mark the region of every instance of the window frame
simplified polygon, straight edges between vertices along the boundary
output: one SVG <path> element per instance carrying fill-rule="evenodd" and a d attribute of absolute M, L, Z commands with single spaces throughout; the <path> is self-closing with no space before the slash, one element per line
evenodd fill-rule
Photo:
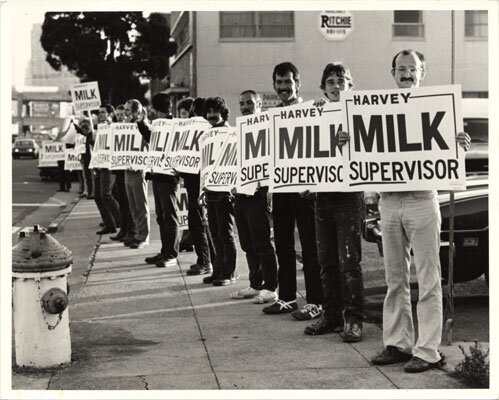
<path fill-rule="evenodd" d="M 219 29 L 219 42 L 254 42 L 271 41 L 280 42 L 284 41 L 287 42 L 291 41 L 295 41 L 295 11 L 275 11 L 276 12 L 288 13 L 290 12 L 292 17 L 292 36 L 273 37 L 263 36 L 257 36 L 260 34 L 261 18 L 261 12 L 271 12 L 269 11 L 248 11 L 254 13 L 254 20 L 255 36 L 249 37 L 221 37 L 222 29 L 222 13 L 227 12 L 239 12 L 237 11 L 219 11 L 218 15 L 219 17 L 219 21 L 218 25 Z M 249 12 L 247 11 L 240 11 L 243 12 Z M 225 26 L 231 26 L 230 24 Z"/>
<path fill-rule="evenodd" d="M 489 28 L 488 19 L 488 10 L 464 10 L 464 22 L 463 26 L 464 32 L 464 39 L 468 41 L 487 41 L 488 39 L 488 26 Z M 484 12 L 486 16 L 486 23 L 484 24 L 478 23 L 472 24 L 472 26 L 476 26 L 477 25 L 481 26 L 485 25 L 487 27 L 486 32 L 487 30 L 487 35 L 485 36 L 474 36 L 476 35 L 471 36 L 467 35 L 467 23 L 466 19 L 467 17 L 467 13 L 475 13 L 477 12 Z"/>
<path fill-rule="evenodd" d="M 392 38 L 396 40 L 412 40 L 419 41 L 425 39 L 425 27 L 423 10 L 393 10 L 392 34 Z M 420 22 L 416 23 L 406 22 L 395 22 L 395 13 L 398 11 L 414 11 L 419 13 L 420 18 Z M 420 31 L 421 35 L 417 36 L 399 35 L 395 32 L 397 26 L 417 26 L 421 27 Z"/>

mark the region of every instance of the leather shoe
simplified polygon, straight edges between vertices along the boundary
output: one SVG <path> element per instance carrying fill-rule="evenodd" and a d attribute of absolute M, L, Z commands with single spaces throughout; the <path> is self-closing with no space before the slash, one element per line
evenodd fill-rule
<path fill-rule="evenodd" d="M 120 232 L 115 236 L 110 236 L 110 239 L 114 241 L 123 241 L 125 240 L 125 236 L 126 236 L 124 233 Z"/>
<path fill-rule="evenodd" d="M 434 363 L 428 362 L 418 357 L 413 356 L 404 366 L 404 371 L 408 373 L 414 373 L 423 372 L 431 369 L 436 368 L 442 367 L 445 363 L 444 358 Z"/>
<path fill-rule="evenodd" d="M 343 325 L 343 321 L 328 320 L 324 318 L 320 318 L 317 322 L 311 325 L 305 327 L 304 333 L 310 335 L 319 335 L 336 332 L 342 332 L 344 327 Z"/>
<path fill-rule="evenodd" d="M 397 363 L 402 362 L 407 362 L 412 358 L 412 354 L 401 350 L 394 346 L 388 345 L 385 349 L 376 355 L 371 359 L 372 364 L 377 365 L 388 365 Z"/>
<path fill-rule="evenodd" d="M 154 256 L 146 257 L 144 261 L 148 264 L 155 264 L 155 263 L 163 258 L 163 255 L 160 253 L 159 253 Z"/>
<path fill-rule="evenodd" d="M 148 246 L 149 244 L 148 242 L 142 241 L 133 241 L 135 242 L 131 243 L 129 247 L 132 249 L 140 249 Z"/>
<path fill-rule="evenodd" d="M 203 278 L 203 283 L 208 284 L 212 284 L 215 279 L 216 279 L 218 278 L 214 275 L 211 275 Z"/>
<path fill-rule="evenodd" d="M 346 323 L 344 331 L 342 335 L 343 341 L 347 343 L 353 343 L 358 342 L 362 340 L 362 324 L 356 323 Z"/>
<path fill-rule="evenodd" d="M 108 234 L 115 233 L 117 232 L 115 228 L 109 229 L 111 228 L 105 228 L 101 230 L 96 232 L 96 234 L 101 234 L 99 235 Z"/>
<path fill-rule="evenodd" d="M 137 239 L 132 238 L 134 239 L 124 240 L 123 244 L 124 242 L 124 246 L 129 247 L 130 247 L 131 244 L 137 241 L 135 240 Z"/>
<path fill-rule="evenodd" d="M 186 271 L 186 274 L 190 276 L 195 275 L 207 274 L 211 274 L 213 270 L 212 265 L 210 264 L 206 266 L 203 266 L 195 265 L 195 267 L 193 267 Z"/>

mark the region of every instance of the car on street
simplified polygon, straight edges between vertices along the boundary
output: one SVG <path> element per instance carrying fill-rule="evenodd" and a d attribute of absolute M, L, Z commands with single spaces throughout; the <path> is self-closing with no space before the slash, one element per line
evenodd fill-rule
<path fill-rule="evenodd" d="M 488 283 L 489 263 L 489 233 L 488 210 L 488 175 L 480 174 L 469 174 L 467 178 L 467 187 L 465 191 L 454 192 L 454 236 L 453 265 L 453 282 L 463 282 L 473 280 L 484 275 Z M 440 259 L 442 270 L 442 277 L 444 285 L 448 281 L 449 251 L 449 237 L 450 193 L 446 191 L 438 192 L 438 198 L 442 220 L 440 240 Z M 381 255 L 383 255 L 382 242 L 382 233 L 380 225 L 380 215 L 376 205 L 369 209 L 363 223 L 363 238 L 368 242 L 377 243 Z"/>
<path fill-rule="evenodd" d="M 34 139 L 17 139 L 12 146 L 12 155 L 14 159 L 18 159 L 23 156 L 31 157 L 31 158 L 35 159 L 39 157 L 39 147 Z"/>

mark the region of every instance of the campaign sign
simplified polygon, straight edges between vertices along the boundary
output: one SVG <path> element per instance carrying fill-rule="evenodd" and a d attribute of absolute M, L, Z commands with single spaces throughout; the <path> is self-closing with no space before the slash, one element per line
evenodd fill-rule
<path fill-rule="evenodd" d="M 179 231 L 188 230 L 188 199 L 187 190 L 184 186 L 183 180 L 180 180 L 179 187 L 176 192 L 177 209 L 177 213 L 179 221 L 179 225 L 178 227 Z"/>
<path fill-rule="evenodd" d="M 98 82 L 94 81 L 95 82 L 89 82 L 72 85 L 70 90 L 71 92 L 72 100 L 75 112 L 76 113 L 83 110 L 90 110 L 99 109 L 100 104 L 101 104 L 99 88 L 98 87 Z"/>
<path fill-rule="evenodd" d="M 148 163 L 148 144 L 143 138 L 139 131 L 136 123 L 115 123 L 111 124 L 113 132 L 112 136 L 111 155 L 111 170 L 120 170 L 127 169 L 140 170 L 147 169 Z"/>
<path fill-rule="evenodd" d="M 461 112 L 461 85 L 449 85 L 422 88 L 368 91 L 343 92 L 341 98 L 344 105 L 344 117 L 346 128 L 350 135 L 350 140 L 344 151 L 344 175 L 348 190 L 405 191 L 420 190 L 462 190 L 466 189 L 464 149 L 455 141 L 456 134 L 463 131 L 463 122 Z"/>
<path fill-rule="evenodd" d="M 270 190 L 274 192 L 301 192 L 307 190 L 316 192 L 331 191 L 341 191 L 344 187 L 343 181 L 342 150 L 338 147 L 337 136 L 342 127 L 341 103 L 327 103 L 322 106 L 316 107 L 311 102 L 291 106 L 273 109 L 269 111 L 271 122 L 271 148 L 272 164 L 270 170 Z"/>
<path fill-rule="evenodd" d="M 61 142 L 51 141 L 42 141 L 42 150 L 44 162 L 55 162 L 55 165 L 57 165 L 57 161 L 64 161 L 66 148 L 65 143 Z"/>
<path fill-rule="evenodd" d="M 77 133 L 75 140 L 75 152 L 78 154 L 84 154 L 86 151 L 86 138 L 84 135 L 78 134 Z"/>
<path fill-rule="evenodd" d="M 47 141 L 49 142 L 42 142 L 42 146 L 40 148 L 38 163 L 38 167 L 40 168 L 45 167 L 57 167 L 57 161 L 55 160 L 46 158 L 45 150 L 45 146 L 44 143 L 54 143 L 51 141 Z"/>
<path fill-rule="evenodd" d="M 269 114 L 266 112 L 236 118 L 236 124 L 239 144 L 238 153 L 237 193 L 253 195 L 260 186 L 269 186 L 270 137 L 270 123 Z"/>
<path fill-rule="evenodd" d="M 220 150 L 219 155 L 215 161 L 213 169 L 205 182 L 205 187 L 212 191 L 227 192 L 232 190 L 237 185 L 237 174 L 238 170 L 237 161 L 238 135 L 236 128 L 231 127 L 231 129 L 227 132 L 225 140 Z"/>
<path fill-rule="evenodd" d="M 66 149 L 65 158 L 64 169 L 69 171 L 76 170 L 82 170 L 81 159 L 81 154 L 77 153 L 75 149 Z"/>
<path fill-rule="evenodd" d="M 221 127 L 219 128 L 212 128 L 206 131 L 200 138 L 201 156 L 200 186 L 201 189 L 206 187 L 208 180 L 212 173 L 216 162 L 221 153 L 221 149 L 225 142 L 227 135 L 236 128 L 230 127 Z M 214 191 L 218 191 L 215 187 Z"/>
<path fill-rule="evenodd" d="M 204 132 L 210 129 L 210 123 L 200 116 L 187 119 L 176 119 L 174 137 L 172 141 L 171 149 L 172 167 L 179 172 L 195 174 L 199 173 L 200 169 L 200 161 L 201 157 L 200 144 L 200 138 Z"/>
<path fill-rule="evenodd" d="M 106 123 L 99 123 L 97 129 L 94 146 L 94 151 L 97 147 L 97 149 L 91 157 L 97 157 L 96 167 L 101 168 L 110 168 L 111 164 L 111 152 L 112 130 L 111 125 Z"/>
<path fill-rule="evenodd" d="M 175 124 L 174 120 L 160 118 L 162 119 L 156 119 L 152 122 L 150 142 L 149 143 L 149 151 L 148 168 L 146 168 L 152 172 L 168 175 L 174 175 L 174 172 L 171 167 L 171 159 L 169 152 Z"/>

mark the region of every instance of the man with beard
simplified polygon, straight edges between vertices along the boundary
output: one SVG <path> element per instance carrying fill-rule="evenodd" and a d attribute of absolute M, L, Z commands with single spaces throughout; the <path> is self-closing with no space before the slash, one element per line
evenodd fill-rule
<path fill-rule="evenodd" d="M 249 280 L 250 284 L 248 288 L 231 293 L 231 298 L 238 299 L 254 298 L 254 303 L 259 304 L 276 301 L 277 295 L 275 291 L 277 286 L 277 268 L 275 252 L 271 242 L 270 233 L 270 215 L 268 199 L 268 185 L 257 189 L 254 195 L 236 194 L 234 206 L 235 218 L 242 250 L 245 252 L 249 270 Z M 242 115 L 249 115 L 261 112 L 261 96 L 252 90 L 246 90 L 240 94 L 239 101 L 240 110 Z"/>

